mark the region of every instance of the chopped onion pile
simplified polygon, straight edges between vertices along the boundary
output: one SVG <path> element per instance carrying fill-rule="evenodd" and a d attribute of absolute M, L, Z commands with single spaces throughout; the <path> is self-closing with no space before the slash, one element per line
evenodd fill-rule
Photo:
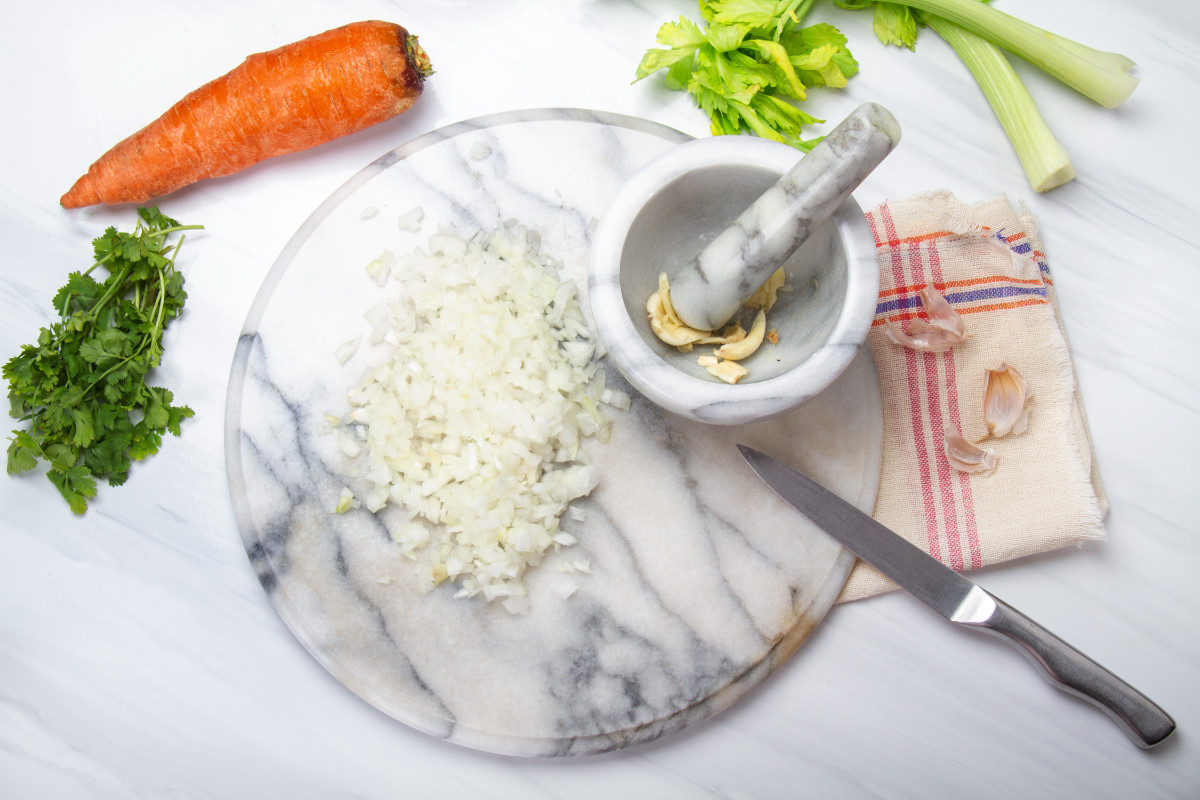
<path fill-rule="evenodd" d="M 392 298 L 368 311 L 368 342 L 388 347 L 388 357 L 347 393 L 352 410 L 340 430 L 342 452 L 357 461 L 359 477 L 370 487 L 357 499 L 373 513 L 392 503 L 402 507 L 412 519 L 392 534 L 402 553 L 418 562 L 424 589 L 448 579 L 461 584 L 456 596 L 500 598 L 514 614 L 527 606 L 524 571 L 541 562 L 546 551 L 572 545 L 576 539 L 560 527 L 560 518 L 571 502 L 588 494 L 598 482 L 595 469 L 579 460 L 582 440 L 591 437 L 606 441 L 611 419 L 603 407 L 629 408 L 628 395 L 605 387 L 605 373 L 596 360 L 602 355 L 578 303 L 576 285 L 558 280 L 554 261 L 539 252 L 537 236 L 520 226 L 510 226 L 467 240 L 445 230 L 430 239 L 428 248 L 400 258 L 385 254 L 368 268 L 376 279 L 384 269 L 399 288 Z M 338 508 L 353 507 L 343 496 Z"/>

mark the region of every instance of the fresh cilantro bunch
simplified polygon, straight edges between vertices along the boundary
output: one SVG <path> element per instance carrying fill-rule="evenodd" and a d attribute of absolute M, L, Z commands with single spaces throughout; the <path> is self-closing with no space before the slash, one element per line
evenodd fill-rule
<path fill-rule="evenodd" d="M 111 227 L 93 241 L 95 264 L 86 271 L 72 273 L 52 301 L 60 320 L 41 330 L 35 343 L 26 345 L 3 366 L 3 375 L 9 384 L 10 416 L 30 422 L 28 430 L 14 430 L 7 452 L 7 472 L 13 474 L 33 470 L 41 460 L 49 463 L 48 476 L 76 514 L 83 514 L 97 491 L 97 478 L 116 486 L 125 482 L 133 460 L 141 460 L 157 452 L 165 431 L 179 436 L 181 420 L 193 416 L 191 408 L 175 405 L 171 391 L 146 384 L 147 374 L 161 362 L 163 332 L 182 310 L 186 297 L 183 276 L 174 267 L 183 236 L 170 243 L 171 235 L 202 226 L 184 226 L 152 207 L 138 209 L 139 220 L 133 233 L 119 232 Z M 109 273 L 102 282 L 91 276 L 101 266 Z"/>
<path fill-rule="evenodd" d="M 820 140 L 801 138 L 805 125 L 824 122 L 803 111 L 794 103 L 805 100 L 807 87 L 843 88 L 859 67 L 846 45 L 846 38 L 833 26 L 826 24 L 797 27 L 815 0 L 700 0 L 699 9 L 704 25 L 685 18 L 662 25 L 655 39 L 668 49 L 648 49 L 637 68 L 635 82 L 665 68 L 667 87 L 689 92 L 698 106 L 710 116 L 713 134 L 737 134 L 743 130 L 808 151 Z"/>

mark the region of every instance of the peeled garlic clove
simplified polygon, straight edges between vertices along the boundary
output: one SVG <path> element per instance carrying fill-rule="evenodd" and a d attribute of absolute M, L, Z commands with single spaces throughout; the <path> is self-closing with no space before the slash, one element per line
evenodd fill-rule
<path fill-rule="evenodd" d="M 888 318 L 885 322 L 885 334 L 890 340 L 899 345 L 922 352 L 945 352 L 962 341 L 963 337 L 943 328 L 933 326 L 925 321 L 918 319 L 912 321 L 907 331 L 897 322 Z"/>
<path fill-rule="evenodd" d="M 723 344 L 741 341 L 748 335 L 739 322 L 734 324 L 727 326 L 720 336 L 712 336 L 695 343 L 700 344 Z"/>
<path fill-rule="evenodd" d="M 645 310 L 651 319 L 657 318 L 662 319 L 666 318 L 665 304 L 663 302 L 661 292 L 655 292 L 648 298 Z"/>
<path fill-rule="evenodd" d="M 997 466 L 997 458 L 993 449 L 989 448 L 981 448 L 964 438 L 957 429 L 948 426 L 945 431 L 945 453 L 950 466 L 955 469 L 963 472 L 986 475 L 992 472 Z"/>
<path fill-rule="evenodd" d="M 988 369 L 984 395 L 983 410 L 988 432 L 991 437 L 1000 438 L 1010 433 L 1022 433 L 1028 424 L 1028 410 L 1025 406 L 1028 390 L 1027 382 L 1016 369 L 1003 362 L 997 370 Z"/>
<path fill-rule="evenodd" d="M 762 343 L 766 330 L 766 321 L 765 312 L 760 309 L 749 333 L 740 341 L 724 344 L 715 351 L 716 357 L 734 360 L 741 360 L 754 353 Z"/>
<path fill-rule="evenodd" d="M 746 307 L 752 309 L 761 309 L 768 312 L 777 300 L 778 291 L 783 287 L 786 280 L 786 276 L 783 267 L 779 267 L 766 281 L 745 303 Z"/>
<path fill-rule="evenodd" d="M 748 334 L 739 322 L 728 326 L 723 331 L 722 336 L 725 342 L 736 342 L 745 338 Z"/>
<path fill-rule="evenodd" d="M 929 323 L 932 327 L 943 329 L 961 338 L 965 338 L 965 328 L 961 317 L 943 296 L 931 285 L 927 285 L 918 293 L 922 306 L 929 318 Z"/>
<path fill-rule="evenodd" d="M 705 366 L 706 371 L 713 376 L 730 384 L 735 384 L 750 371 L 733 360 L 725 360 L 718 363 Z"/>
<path fill-rule="evenodd" d="M 669 313 L 664 297 L 656 291 L 649 299 L 646 307 L 651 328 L 657 337 L 666 344 L 678 347 L 688 345 L 704 339 L 709 336 L 709 332 L 699 331 L 683 325 Z"/>
<path fill-rule="evenodd" d="M 660 272 L 658 280 L 659 294 L 665 316 L 670 320 L 673 325 L 683 327 L 684 324 L 675 311 L 671 298 L 668 279 L 665 272 Z"/>

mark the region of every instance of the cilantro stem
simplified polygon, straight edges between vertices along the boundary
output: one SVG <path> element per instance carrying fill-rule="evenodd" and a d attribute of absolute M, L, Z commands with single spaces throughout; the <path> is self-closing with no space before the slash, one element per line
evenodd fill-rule
<path fill-rule="evenodd" d="M 111 301 L 113 297 L 118 297 L 123 293 L 125 281 L 129 273 L 131 268 L 127 266 L 121 269 L 116 278 L 112 280 L 105 292 L 96 302 L 88 312 L 86 317 L 90 322 L 94 322 L 100 311 Z"/>
<path fill-rule="evenodd" d="M 171 391 L 146 384 L 146 376 L 162 359 L 162 338 L 168 323 L 178 315 L 186 299 L 182 276 L 174 267 L 184 236 L 169 244 L 168 235 L 203 227 L 180 225 L 154 208 L 141 208 L 133 233 L 122 233 L 111 227 L 93 241 L 94 261 L 84 273 L 74 273 L 56 297 L 60 321 L 40 331 L 35 344 L 26 345 L 2 367 L 9 384 L 10 416 L 29 423 L 28 430 L 15 430 L 8 449 L 8 471 L 13 474 L 31 471 L 41 461 L 49 464 L 47 475 L 76 514 L 85 513 L 88 499 L 95 496 L 97 478 L 115 486 L 125 482 L 132 462 L 157 453 L 165 433 L 179 434 L 181 421 L 194 415 L 187 406 L 174 405 Z M 89 276 L 101 265 L 110 273 L 102 282 Z"/>

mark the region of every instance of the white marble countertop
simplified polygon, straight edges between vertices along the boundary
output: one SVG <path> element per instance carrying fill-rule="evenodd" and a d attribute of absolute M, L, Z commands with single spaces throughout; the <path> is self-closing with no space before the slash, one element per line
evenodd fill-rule
<path fill-rule="evenodd" d="M 419 103 L 402 117 L 344 140 L 181 193 L 161 205 L 174 217 L 207 226 L 188 246 L 188 307 L 171 334 L 163 381 L 197 412 L 182 435 L 77 520 L 45 479 L 0 477 L 0 794 L 11 798 L 472 797 L 634 797 L 760 800 L 778 797 L 1184 797 L 1199 790 L 1200 640 L 1191 616 L 1200 608 L 1200 528 L 1187 504 L 1198 474 L 1192 455 L 1200 439 L 1197 321 L 1189 299 L 1200 291 L 1192 193 L 1200 174 L 1187 134 L 1200 124 L 1200 12 L 1183 0 L 1146 5 L 1135 19 L 1117 2 L 998 0 L 998 6 L 1045 28 L 1134 58 L 1142 84 L 1122 109 L 1107 112 L 1022 66 L 1048 120 L 1073 157 L 1080 178 L 1046 195 L 1032 193 L 992 114 L 952 52 L 929 33 L 914 54 L 881 47 L 870 32 L 870 16 L 820 5 L 814 15 L 843 29 L 863 70 L 843 93 L 813 93 L 810 111 L 835 121 L 866 100 L 889 106 L 905 127 L 903 147 L 855 193 L 863 207 L 943 187 L 970 201 L 1002 192 L 1029 205 L 1041 227 L 1112 507 L 1104 542 L 985 570 L 976 579 L 1150 695 L 1177 719 L 1179 731 L 1154 751 L 1139 751 L 1095 709 L 1050 688 L 1011 647 L 954 628 L 904 594 L 894 594 L 836 607 L 801 650 L 765 683 L 715 718 L 629 751 L 579 758 L 535 760 L 490 755 L 436 740 L 391 720 L 345 689 L 308 655 L 280 620 L 254 575 L 236 528 L 226 483 L 223 437 L 225 393 L 238 334 L 260 282 L 286 242 L 317 205 L 362 167 L 403 141 L 455 121 L 521 108 L 579 107 L 640 116 L 697 136 L 707 135 L 707 120 L 686 98 L 651 81 L 630 85 L 634 69 L 662 21 L 695 11 L 685 0 L 295 2 L 281 15 L 278 4 L 222 1 L 204 4 L 21 4 L 0 31 L 5 118 L 0 128 L 0 354 L 6 360 L 48 320 L 48 301 L 69 271 L 84 267 L 90 240 L 108 224 L 127 225 L 128 209 L 65 213 L 56 199 L 96 156 L 189 91 L 255 52 L 357 19 L 393 19 L 419 35 L 437 70 Z"/>

